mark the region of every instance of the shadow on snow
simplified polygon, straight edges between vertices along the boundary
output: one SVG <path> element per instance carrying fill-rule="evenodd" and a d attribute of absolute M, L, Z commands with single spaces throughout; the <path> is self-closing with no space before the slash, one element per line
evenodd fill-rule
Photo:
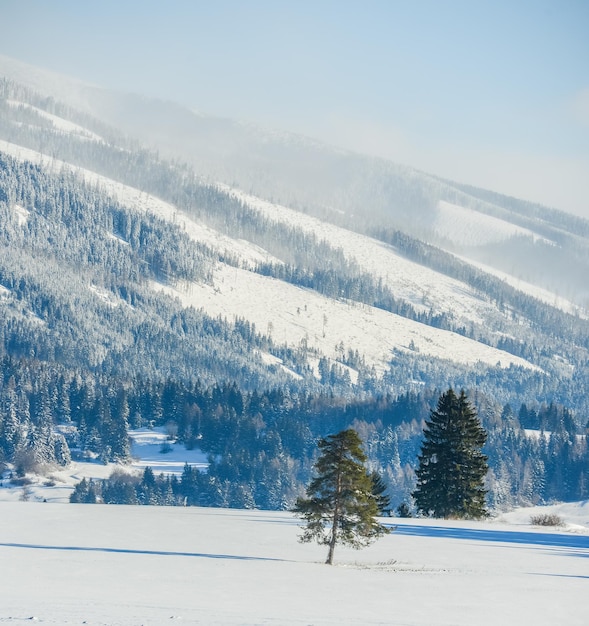
<path fill-rule="evenodd" d="M 148 550 L 140 550 L 120 548 L 89 547 L 79 546 L 56 546 L 35 544 L 15 543 L 0 543 L 0 547 L 6 547 L 32 549 L 72 551 L 82 551 L 111 553 L 144 555 L 155 556 L 174 556 L 219 559 L 241 560 L 246 561 L 285 561 L 282 559 L 233 555 L 200 553 Z"/>
<path fill-rule="evenodd" d="M 418 536 L 451 539 L 459 539 L 475 541 L 485 541 L 502 543 L 523 544 L 535 546 L 579 549 L 579 553 L 575 552 L 575 556 L 589 556 L 589 536 L 582 535 L 519 531 L 510 531 L 479 529 L 452 527 L 409 525 L 401 524 L 394 527 L 396 535 Z"/>

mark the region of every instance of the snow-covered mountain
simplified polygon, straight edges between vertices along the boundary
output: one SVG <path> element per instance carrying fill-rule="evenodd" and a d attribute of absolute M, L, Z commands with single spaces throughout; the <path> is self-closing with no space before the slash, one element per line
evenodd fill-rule
<path fill-rule="evenodd" d="M 173 104 L 102 90 L 0 57 L 0 354 L 2 361 L 0 441 L 4 455 L 15 466 L 31 466 L 31 459 L 18 454 L 26 443 L 40 458 L 67 465 L 70 452 L 116 462 L 128 459 L 127 429 L 160 426 L 170 419 L 184 443 L 213 455 L 207 500 L 223 506 L 288 507 L 310 473 L 314 437 L 353 422 L 370 442 L 370 461 L 395 488 L 395 506 L 410 494 L 421 423 L 440 389 L 450 386 L 469 389 L 489 431 L 489 492 L 495 506 L 585 496 L 586 417 L 589 411 L 589 286 L 589 222 L 555 210 L 448 181 L 389 162 L 339 150 L 309 139 L 199 114 Z M 531 438 L 528 430 L 557 432 L 559 436 Z"/>
<path fill-rule="evenodd" d="M 160 219 L 206 250 L 212 260 L 204 281 L 159 274 L 148 282 L 152 293 L 172 296 L 178 304 L 230 322 L 243 319 L 275 344 L 292 351 L 309 351 L 296 368 L 285 362 L 277 350 L 254 349 L 251 356 L 259 362 L 296 380 L 308 378 L 305 369 L 319 379 L 318 364 L 322 359 L 341 366 L 340 373 L 353 384 L 369 370 L 381 379 L 394 359 L 431 359 L 468 367 L 514 367 L 540 374 L 558 366 L 560 373 L 574 367 L 569 352 L 555 345 L 552 354 L 533 354 L 521 346 L 537 342 L 536 333 L 555 335 L 553 325 L 573 324 L 584 337 L 587 311 L 583 306 L 585 294 L 576 289 L 576 278 L 587 261 L 589 224 L 557 212 L 478 190 L 472 190 L 393 164 L 335 150 L 312 141 L 205 116 L 172 105 L 107 92 L 0 57 L 0 72 L 9 78 L 3 85 L 1 153 L 23 163 L 34 163 L 56 177 L 68 172 L 134 213 Z M 140 182 L 142 168 L 133 144 L 117 141 L 111 122 L 120 123 L 124 132 L 191 163 L 175 179 L 188 188 L 171 191 L 151 180 Z M 25 231 L 36 208 L 33 198 L 27 207 L 5 193 L 13 220 Z M 118 306 L 120 302 L 109 288 L 88 279 L 86 296 Z M 317 288 L 317 274 L 327 270 L 350 288 Z M 534 261 L 547 255 L 552 270 L 533 269 L 517 261 L 518 254 Z M 114 153 L 135 163 L 124 172 L 105 161 Z M 360 295 L 368 280 L 377 296 Z M 109 234 L 121 247 L 129 242 L 113 231 Z M 3 282 L 5 304 L 10 301 L 11 287 Z M 344 357 L 354 353 L 365 371 Z M 141 107 L 130 122 L 124 112 Z M 150 168 L 171 168 L 153 160 Z M 202 197 L 188 197 L 197 187 Z M 106 353 L 97 347 L 95 360 Z M 214 199 L 201 199 L 206 190 Z"/>
<path fill-rule="evenodd" d="M 589 226 L 586 221 L 549 208 L 439 178 L 392 162 L 343 151 L 311 139 L 199 113 L 169 102 L 163 102 L 135 95 L 116 93 L 61 76 L 0 56 L 0 74 L 74 109 L 70 114 L 89 123 L 100 121 L 119 129 L 168 158 L 185 160 L 206 182 L 223 183 L 259 197 L 302 211 L 366 234 L 373 234 L 388 229 L 397 229 L 501 271 L 512 278 L 544 288 L 579 305 L 588 306 L 589 292 L 586 281 Z M 86 129 L 93 136 L 102 134 L 95 129 Z"/>

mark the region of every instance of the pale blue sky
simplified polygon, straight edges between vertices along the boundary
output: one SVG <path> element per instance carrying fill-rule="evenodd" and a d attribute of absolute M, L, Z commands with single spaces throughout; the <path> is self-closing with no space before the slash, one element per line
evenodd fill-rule
<path fill-rule="evenodd" d="M 313 0 L 215 0 L 129 0 L 90 2 L 78 0 L 0 0 L 0 53 L 107 87 L 175 100 L 206 113 L 237 118 L 304 133 L 346 147 L 386 157 L 437 174 L 589 216 L 589 0 L 404 0 Z"/>

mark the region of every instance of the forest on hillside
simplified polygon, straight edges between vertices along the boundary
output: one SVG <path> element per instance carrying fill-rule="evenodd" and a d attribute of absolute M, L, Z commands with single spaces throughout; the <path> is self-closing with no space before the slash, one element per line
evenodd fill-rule
<path fill-rule="evenodd" d="M 365 443 L 371 469 L 383 476 L 395 508 L 407 500 L 415 482 L 414 469 L 424 421 L 442 389 L 452 386 L 469 390 L 489 434 L 485 451 L 489 458 L 488 490 L 491 507 L 586 498 L 588 488 L 586 431 L 589 413 L 589 321 L 529 296 L 451 253 L 392 226 L 395 221 L 367 221 L 362 229 L 410 260 L 459 281 L 494 308 L 494 319 L 465 319 L 446 311 L 409 301 L 349 259 L 338 246 L 297 226 L 269 218 L 245 200 L 202 178 L 186 163 L 163 159 L 92 118 L 5 81 L 0 81 L 0 138 L 46 154 L 44 165 L 0 154 L 0 462 L 20 475 L 47 464 L 65 465 L 73 458 L 125 463 L 129 455 L 128 428 L 168 426 L 181 443 L 210 454 L 208 473 L 188 468 L 181 480 L 148 474 L 134 479 L 120 472 L 103 484 L 81 485 L 78 499 L 159 504 L 191 503 L 233 507 L 288 508 L 309 479 L 318 438 L 353 425 Z M 211 284 L 216 266 L 246 267 L 240 255 L 194 240 L 175 222 L 128 205 L 98 182 L 91 182 L 62 163 L 70 163 L 154 195 L 217 232 L 261 248 L 274 260 L 248 264 L 248 270 L 330 298 L 382 309 L 430 327 L 447 330 L 527 360 L 534 368 L 490 366 L 480 362 L 468 365 L 428 356 L 413 348 L 393 353 L 384 373 L 367 364 L 360 349 L 348 349 L 342 336 L 333 359 L 306 345 L 289 346 L 243 318 L 213 317 L 153 289 L 153 285 Z M 550 251 L 556 269 L 570 260 L 581 274 L 589 256 L 581 238 L 584 226 L 571 218 L 559 229 L 547 223 L 542 231 L 567 252 Z M 397 179 L 402 198 L 432 199 L 436 184 L 417 192 L 419 180 Z M 514 202 L 510 206 L 523 226 L 530 226 L 535 213 L 546 222 L 552 215 Z M 82 126 L 80 133 L 57 132 L 43 112 L 62 116 Z M 524 238 L 516 239 L 517 253 L 532 259 L 546 247 Z M 465 205 L 497 200 L 481 191 L 463 189 Z M 322 213 L 308 204 L 302 209 Z"/>
<path fill-rule="evenodd" d="M 234 384 L 207 386 L 170 381 L 154 383 L 139 379 L 123 385 L 118 378 L 98 377 L 7 357 L 2 360 L 0 431 L 0 454 L 4 463 L 12 463 L 18 476 L 47 464 L 67 464 L 71 458 L 123 463 L 129 459 L 128 428 L 165 427 L 174 441 L 209 454 L 208 472 L 186 467 L 183 477 L 156 476 L 148 469 L 141 478 L 117 470 L 105 483 L 84 481 L 76 490 L 73 501 L 150 504 L 177 504 L 274 509 L 290 508 L 310 478 L 319 438 L 352 426 L 363 439 L 370 469 L 381 475 L 390 495 L 392 508 L 410 502 L 424 422 L 438 399 L 439 391 L 380 395 L 362 400 L 345 399 L 323 394 L 292 394 L 284 390 L 243 392 Z M 489 438 L 484 450 L 489 457 L 488 496 L 490 508 L 568 500 L 589 498 L 589 455 L 585 427 L 579 428 L 570 411 L 559 405 L 501 405 L 475 390 L 471 394 Z"/>

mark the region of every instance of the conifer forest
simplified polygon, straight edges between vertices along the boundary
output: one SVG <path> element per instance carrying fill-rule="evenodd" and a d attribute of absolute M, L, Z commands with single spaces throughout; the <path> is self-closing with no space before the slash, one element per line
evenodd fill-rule
<path fill-rule="evenodd" d="M 482 451 L 489 465 L 483 484 L 489 510 L 520 505 L 589 499 L 589 322 L 586 277 L 589 270 L 589 222 L 550 209 L 354 155 L 335 154 L 313 145 L 280 143 L 284 153 L 311 155 L 353 174 L 341 196 L 326 181 L 313 194 L 285 174 L 289 160 L 266 187 L 245 160 L 226 173 L 211 159 L 209 170 L 192 154 L 148 147 L 94 112 L 83 111 L 10 80 L 0 79 L 0 466 L 18 477 L 47 465 L 63 466 L 78 460 L 125 465 L 130 459 L 129 429 L 165 427 L 180 444 L 209 455 L 206 472 L 186 465 L 182 476 L 156 475 L 150 467 L 136 476 L 115 468 L 106 480 L 83 479 L 72 494 L 72 502 L 150 505 L 185 505 L 290 510 L 312 479 L 319 439 L 350 428 L 362 439 L 368 469 L 382 477 L 392 510 L 415 514 L 416 472 L 426 424 L 446 390 L 465 391 L 486 434 Z M 461 243 L 428 227 L 435 203 L 453 203 L 497 220 L 509 215 L 516 234 L 500 241 Z M 414 334 L 376 356 L 342 324 L 334 330 L 337 310 L 362 315 L 364 320 L 391 319 Z M 277 291 L 249 289 L 246 311 L 220 312 L 209 305 L 218 294 L 235 293 L 244 277 L 301 297 L 280 319 L 260 322 L 249 311 L 273 306 Z M 384 266 L 375 271 L 346 247 L 356 236 L 416 269 L 433 282 L 414 294 Z M 543 290 L 562 289 L 548 298 L 515 286 L 497 273 L 514 267 Z M 291 340 L 284 318 L 301 328 L 317 302 L 323 303 L 316 326 Z M 304 225 L 320 220 L 350 237 L 343 242 Z M 65 120 L 82 131 L 57 132 L 50 116 Z M 278 219 L 279 207 L 287 206 L 307 221 Z M 260 162 L 271 139 L 256 142 Z M 155 197 L 163 209 L 141 208 Z M 484 267 L 498 258 L 495 273 Z M 207 235 L 196 238 L 194 223 Z"/>

